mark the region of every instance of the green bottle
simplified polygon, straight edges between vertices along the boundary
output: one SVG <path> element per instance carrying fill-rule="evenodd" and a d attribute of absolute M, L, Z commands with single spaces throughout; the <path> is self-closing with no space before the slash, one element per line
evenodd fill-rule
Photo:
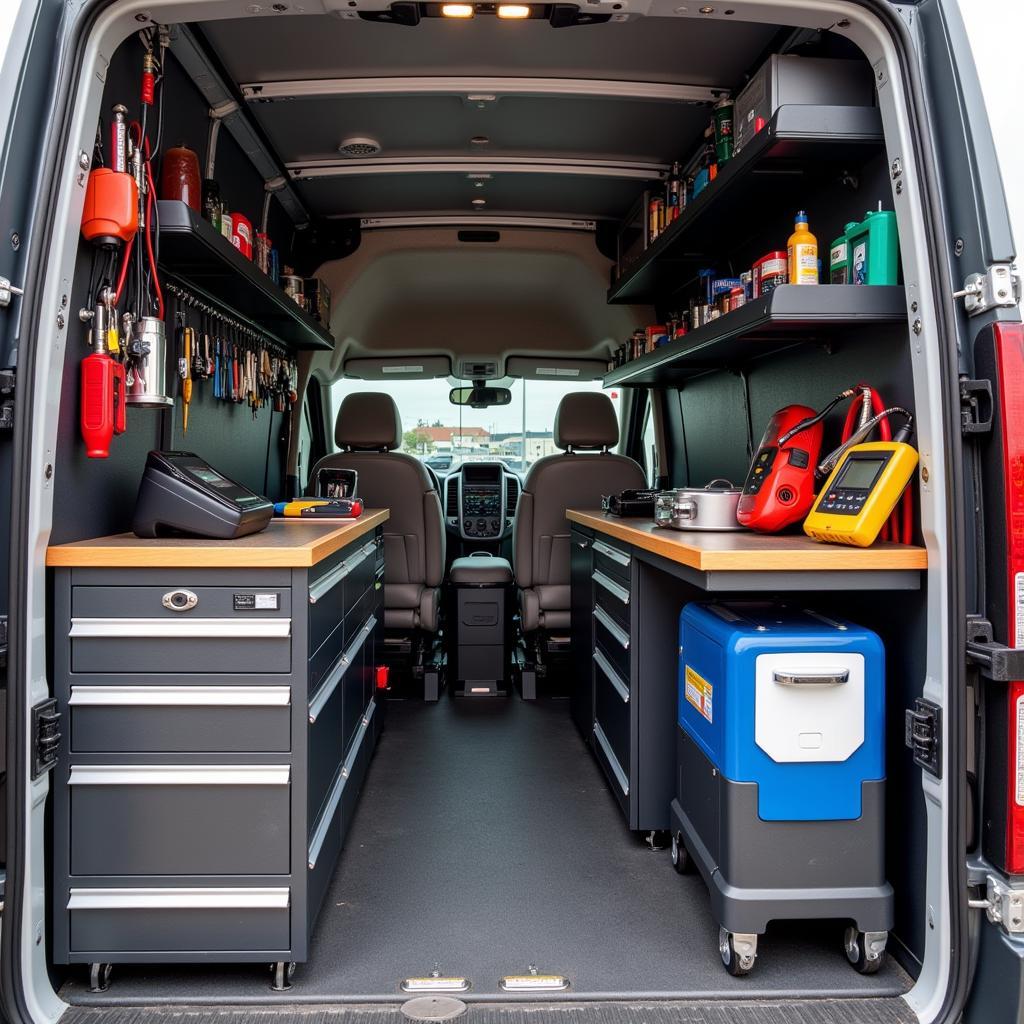
<path fill-rule="evenodd" d="M 849 283 L 857 285 L 897 285 L 899 262 L 898 236 L 895 212 L 882 210 L 879 202 L 879 210 L 866 212 L 864 220 L 847 228 L 846 237 L 849 253 Z"/>
<path fill-rule="evenodd" d="M 829 280 L 830 284 L 850 284 L 850 249 L 848 241 L 848 233 L 859 226 L 859 222 L 848 222 L 844 227 L 844 233 L 832 242 L 830 247 Z"/>

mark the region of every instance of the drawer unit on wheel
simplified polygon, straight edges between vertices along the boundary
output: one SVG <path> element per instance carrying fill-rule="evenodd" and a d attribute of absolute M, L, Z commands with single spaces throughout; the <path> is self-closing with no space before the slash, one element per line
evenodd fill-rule
<path fill-rule="evenodd" d="M 70 953 L 77 960 L 131 959 L 132 953 L 206 954 L 210 951 L 225 952 L 265 951 L 270 954 L 291 948 L 290 891 L 288 887 L 72 887 L 68 898 Z"/>
<path fill-rule="evenodd" d="M 136 673 L 288 673 L 291 666 L 291 592 L 287 587 L 249 590 L 227 587 L 143 587 L 73 586 L 71 600 L 70 644 L 72 672 L 113 674 Z"/>
<path fill-rule="evenodd" d="M 620 764 L 627 770 L 630 763 L 631 709 L 629 685 L 598 648 L 594 653 L 595 719 L 602 729 Z"/>
<path fill-rule="evenodd" d="M 287 753 L 290 749 L 291 688 L 287 685 L 214 685 L 192 684 L 94 685 L 73 684 L 69 701 L 71 753 L 211 753 L 218 752 Z"/>
<path fill-rule="evenodd" d="M 630 584 L 632 558 L 628 549 L 621 548 L 603 538 L 597 538 L 593 542 L 594 569 L 614 579 L 628 588 Z"/>
<path fill-rule="evenodd" d="M 632 643 L 629 629 L 609 613 L 602 604 L 595 603 L 593 613 L 595 646 L 601 651 L 623 679 L 629 679 L 631 670 L 630 661 Z"/>
<path fill-rule="evenodd" d="M 285 875 L 289 873 L 290 766 L 286 764 L 176 765 L 151 764 L 101 765 L 71 765 L 68 781 L 70 799 L 71 875 Z"/>

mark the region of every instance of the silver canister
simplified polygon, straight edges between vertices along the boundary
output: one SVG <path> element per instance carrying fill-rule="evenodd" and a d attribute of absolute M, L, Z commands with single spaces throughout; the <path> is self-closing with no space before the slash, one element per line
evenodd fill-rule
<path fill-rule="evenodd" d="M 304 284 L 304 279 L 295 275 L 289 274 L 280 274 L 280 284 L 287 295 L 301 307 L 305 309 Z"/>
<path fill-rule="evenodd" d="M 744 529 L 737 520 L 736 509 L 742 491 L 727 480 L 715 479 L 703 488 L 681 488 L 660 493 L 655 502 L 654 521 L 656 526 L 680 530 L 711 531 L 735 531 Z"/>
<path fill-rule="evenodd" d="M 167 341 L 164 322 L 156 317 L 143 317 L 133 323 L 127 349 L 126 376 L 126 402 L 131 405 L 151 408 L 173 405 L 173 398 L 167 394 Z"/>

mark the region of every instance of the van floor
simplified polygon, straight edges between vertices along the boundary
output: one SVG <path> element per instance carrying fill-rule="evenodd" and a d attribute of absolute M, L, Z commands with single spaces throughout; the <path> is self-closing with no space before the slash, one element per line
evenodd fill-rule
<path fill-rule="evenodd" d="M 568 976 L 572 986 L 563 998 L 705 999 L 882 997 L 902 994 L 913 982 L 890 956 L 876 976 L 860 976 L 845 962 L 841 922 L 777 925 L 761 938 L 755 971 L 742 980 L 728 976 L 721 963 L 707 892 L 698 874 L 678 876 L 666 851 L 653 851 L 627 828 L 599 767 L 580 740 L 564 700 L 525 701 L 511 699 L 442 699 L 439 703 L 389 702 L 385 727 L 337 869 L 314 932 L 309 962 L 300 966 L 284 1003 L 402 1000 L 401 979 L 439 972 L 469 978 L 473 989 L 464 999 L 509 1000 L 497 985 L 500 977 L 529 970 Z M 79 1005 L 269 1003 L 266 971 L 253 965 L 166 968 L 117 965 L 108 993 L 89 994 L 85 968 L 75 968 L 60 995 Z"/>

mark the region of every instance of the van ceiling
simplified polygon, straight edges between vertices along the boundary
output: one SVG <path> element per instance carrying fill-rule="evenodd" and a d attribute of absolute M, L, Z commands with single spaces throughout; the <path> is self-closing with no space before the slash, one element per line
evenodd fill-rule
<path fill-rule="evenodd" d="M 312 15 L 276 18 L 260 17 L 205 23 L 205 36 L 248 101 L 248 107 L 288 169 L 306 205 L 315 215 L 354 217 L 451 213 L 484 221 L 490 216 L 622 218 L 648 180 L 656 180 L 671 161 L 692 151 L 705 124 L 714 91 L 734 92 L 776 37 L 778 28 L 751 23 L 651 18 L 554 29 L 545 21 L 506 22 L 487 15 L 464 21 L 423 18 L 416 27 Z M 343 157 L 338 144 L 349 137 L 375 139 L 381 151 L 368 157 Z M 654 99 L 618 98 L 610 92 L 650 92 L 650 82 L 678 87 Z M 522 82 L 501 84 L 500 79 L 544 78 L 522 96 Z M 583 81 L 586 96 L 563 95 Z M 601 83 L 641 83 L 637 89 Z"/>

